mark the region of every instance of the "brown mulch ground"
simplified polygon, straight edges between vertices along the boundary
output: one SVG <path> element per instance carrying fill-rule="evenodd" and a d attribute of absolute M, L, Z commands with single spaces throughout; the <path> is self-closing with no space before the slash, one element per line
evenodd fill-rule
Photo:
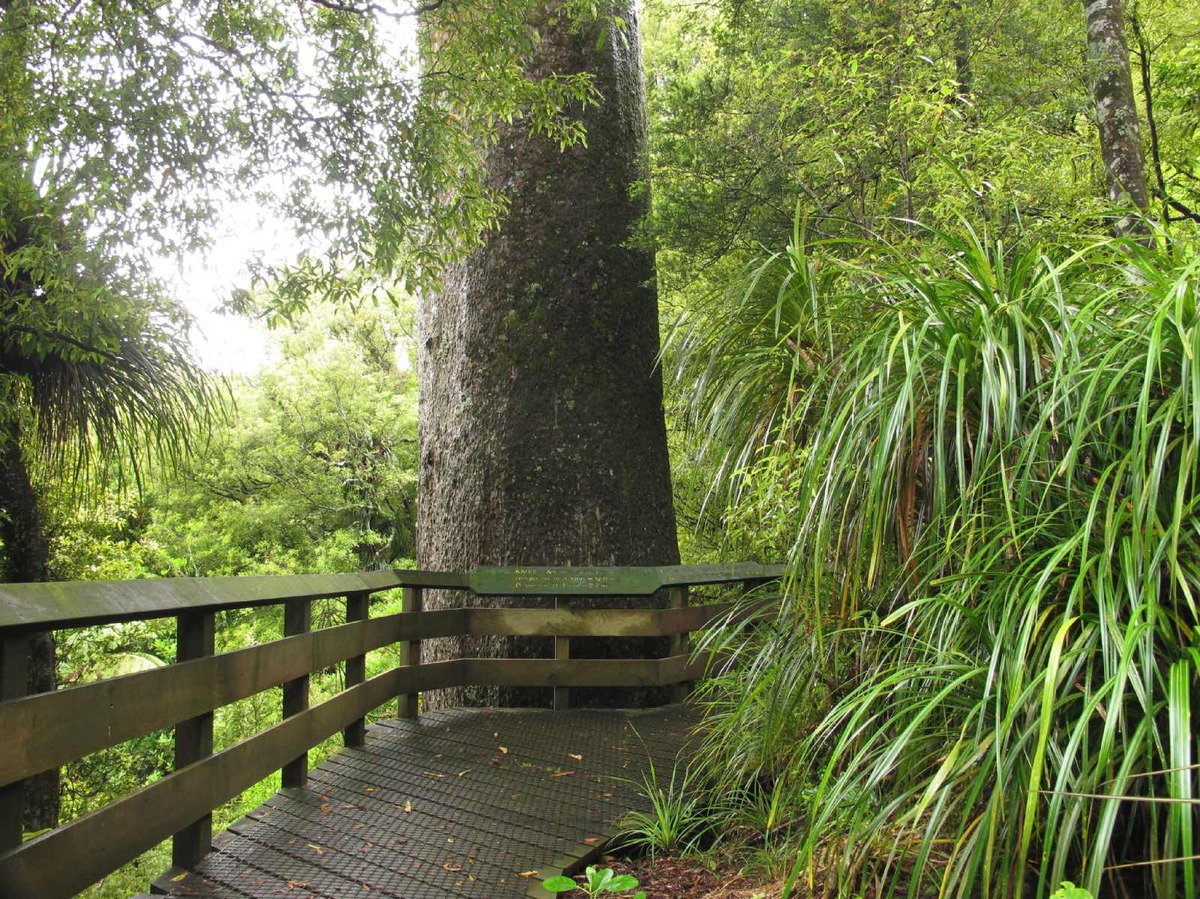
<path fill-rule="evenodd" d="M 617 873 L 631 874 L 639 880 L 638 890 L 645 890 L 647 899 L 778 899 L 782 891 L 782 883 L 768 884 L 753 881 L 737 871 L 719 869 L 714 873 L 696 862 L 661 856 L 655 859 L 625 860 L 608 856 L 597 867 L 610 867 Z"/>

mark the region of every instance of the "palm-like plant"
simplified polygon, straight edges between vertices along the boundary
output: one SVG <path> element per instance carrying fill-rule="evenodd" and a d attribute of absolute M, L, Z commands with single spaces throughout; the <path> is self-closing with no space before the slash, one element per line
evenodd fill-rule
<path fill-rule="evenodd" d="M 740 735 L 756 716 L 792 739 L 771 777 L 817 773 L 795 876 L 849 890 L 868 872 L 891 886 L 934 882 L 946 895 L 1041 895 L 1069 876 L 1096 892 L 1107 878 L 1153 888 L 1157 895 L 1196 897 L 1196 730 L 1191 713 L 1200 696 L 1198 473 L 1200 434 L 1198 262 L 1181 263 L 1140 247 L 1099 243 L 1072 251 L 1004 247 L 969 232 L 963 237 L 935 234 L 936 256 L 843 272 L 837 287 L 813 302 L 812 334 L 835 335 L 825 362 L 811 377 L 791 383 L 766 450 L 805 448 L 797 480 L 791 595 L 779 623 L 748 636 L 730 628 L 717 635 L 754 662 L 716 682 L 718 718 L 709 750 L 745 776 L 761 776 L 765 760 Z M 824 707 L 811 711 L 816 682 Z"/>
<path fill-rule="evenodd" d="M 791 244 L 784 250 L 748 264 L 741 280 L 728 295 L 715 294 L 680 318 L 668 336 L 663 352 L 675 359 L 675 383 L 687 395 L 689 426 L 701 450 L 716 466 L 715 488 L 725 488 L 737 497 L 753 464 L 764 459 L 763 452 L 769 445 L 768 462 L 792 441 L 791 429 L 800 421 L 795 412 L 799 384 L 809 383 L 825 365 L 838 336 L 824 329 L 844 325 L 821 317 L 817 305 L 839 287 L 839 273 L 810 252 L 803 227 L 798 219 Z"/>
<path fill-rule="evenodd" d="M 49 577 L 48 546 L 31 469 L 38 468 L 45 477 L 67 477 L 81 485 L 92 475 L 135 475 L 145 459 L 175 460 L 204 432 L 219 404 L 220 384 L 196 365 L 186 341 L 187 313 L 64 225 L 64 216 L 52 210 L 21 171 L 8 165 L 0 170 L 0 538 L 3 542 L 3 575 L 8 581 L 40 581 Z M 54 642 L 48 634 L 32 640 L 32 687 L 36 690 L 54 689 Z M 57 816 L 57 790 L 52 783 L 35 791 L 28 823 L 34 827 L 54 826 Z"/>

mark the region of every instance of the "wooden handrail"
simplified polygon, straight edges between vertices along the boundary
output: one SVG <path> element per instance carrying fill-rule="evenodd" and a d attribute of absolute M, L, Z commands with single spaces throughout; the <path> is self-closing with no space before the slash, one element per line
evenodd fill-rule
<path fill-rule="evenodd" d="M 470 588 L 477 595 L 511 595 L 534 596 L 574 595 L 587 596 L 620 595 L 624 596 L 651 595 L 666 587 L 675 586 L 696 586 L 778 578 L 783 575 L 784 566 L 742 562 L 729 564 L 643 567 L 478 567 L 466 577 Z"/>
<path fill-rule="evenodd" d="M 471 685 L 552 686 L 564 701 L 570 688 L 628 686 L 673 687 L 697 679 L 711 660 L 688 658 L 686 635 L 721 616 L 761 614 L 767 602 L 686 606 L 686 586 L 740 582 L 748 586 L 781 576 L 782 567 L 745 564 L 643 568 L 477 569 L 469 574 L 393 570 L 358 574 L 2 585 L 0 591 L 0 657 L 7 665 L 0 689 L 0 822 L 19 820 L 21 779 L 170 725 L 194 727 L 218 708 L 280 685 L 293 684 L 284 721 L 217 753 L 190 729 L 179 769 L 147 787 L 64 826 L 20 844 L 19 827 L 0 851 L 0 896 L 70 896 L 174 833 L 176 858 L 191 858 L 208 846 L 207 817 L 215 806 L 284 767 L 302 781 L 306 752 L 340 729 L 349 745 L 360 739 L 363 716 L 399 695 L 402 714 L 415 712 L 421 691 Z M 15 697 L 12 688 L 23 666 L 11 664 L 28 631 L 174 615 L 201 622 L 220 609 L 292 604 L 294 634 L 266 644 L 215 655 L 203 640 L 190 661 L 38 695 Z M 550 659 L 464 659 L 418 664 L 423 639 L 471 635 L 547 636 L 559 644 L 583 636 L 672 637 L 671 655 L 657 659 L 574 659 L 561 649 Z M 504 595 L 648 595 L 669 586 L 678 601 L 663 609 L 467 608 L 421 611 L 420 595 L 425 587 Z M 344 661 L 358 669 L 369 651 L 394 645 L 405 648 L 401 665 L 365 681 L 357 672 L 340 694 L 307 708 L 306 676 Z M 348 623 L 308 632 L 301 610 L 310 599 L 348 596 Z M 397 587 L 406 587 L 406 611 L 371 620 L 368 616 L 369 595 Z"/>
<path fill-rule="evenodd" d="M 175 616 L 188 611 L 221 611 L 265 605 L 278 605 L 291 600 L 332 598 L 355 593 L 370 593 L 410 585 L 449 589 L 470 589 L 466 576 L 456 573 L 388 570 L 344 574 L 229 576 L 202 578 L 157 578 L 122 581 L 82 581 L 0 585 L 0 631 L 37 631 Z"/>
<path fill-rule="evenodd" d="M 471 591 L 478 595 L 523 595 L 648 596 L 669 585 L 693 586 L 779 578 L 784 568 L 750 563 L 739 564 L 614 568 L 610 567 L 478 568 L 468 574 L 397 569 L 328 575 L 229 576 L 205 578 L 163 578 L 120 581 L 82 581 L 0 585 L 0 632 L 39 631 L 172 616 L 191 611 L 218 611 L 277 604 L 295 600 L 320 599 L 406 587 Z"/>

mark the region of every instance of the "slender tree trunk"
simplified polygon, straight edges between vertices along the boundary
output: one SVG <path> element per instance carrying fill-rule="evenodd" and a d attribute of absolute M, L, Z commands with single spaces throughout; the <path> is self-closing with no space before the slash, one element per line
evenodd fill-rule
<path fill-rule="evenodd" d="M 1162 225 L 1168 227 L 1171 221 L 1171 210 L 1161 158 L 1153 100 L 1154 95 L 1151 71 L 1151 47 L 1145 36 L 1136 13 L 1129 18 L 1137 43 L 1140 76 L 1152 168 L 1155 178 L 1155 187 L 1154 192 L 1161 204 Z"/>
<path fill-rule="evenodd" d="M 489 179 L 511 197 L 511 209 L 502 226 L 465 263 L 448 272 L 442 293 L 423 302 L 420 317 L 420 496 L 418 516 L 418 561 L 426 569 L 466 569 L 479 565 L 658 565 L 678 562 L 663 412 L 653 254 L 630 244 L 636 225 L 648 210 L 646 126 L 637 17 L 632 1 L 615 10 L 629 26 L 623 31 L 606 24 L 573 30 L 552 4 L 537 4 L 528 23 L 543 36 L 527 75 L 589 71 L 605 100 L 583 111 L 588 146 L 567 150 L 514 124 L 486 154 Z M 550 655 L 549 641 L 494 638 L 431 646 L 431 656 Z M 493 689 L 459 691 L 432 698 L 430 704 L 523 704 L 548 700 L 549 693 Z M 613 641 L 601 647 L 572 646 L 573 655 L 630 654 L 631 647 Z M 610 697 L 592 696 L 595 702 L 638 701 Z M 462 597 L 430 598 L 430 603 L 463 601 Z"/>
<path fill-rule="evenodd" d="M 966 3 L 961 0 L 952 0 L 949 4 L 949 24 L 954 34 L 955 99 L 963 106 L 970 109 L 969 96 L 975 86 L 971 60 L 972 52 L 971 30 Z"/>
<path fill-rule="evenodd" d="M 1109 197 L 1115 203 L 1144 213 L 1149 206 L 1137 110 L 1134 100 L 1132 81 L 1125 31 L 1125 20 L 1121 0 L 1084 0 L 1087 29 L 1087 62 Z M 1138 216 L 1124 216 L 1115 223 L 1114 229 L 1118 235 L 1145 232 L 1145 224 Z"/>
<path fill-rule="evenodd" d="M 3 574 L 6 582 L 39 582 L 49 578 L 49 544 L 44 532 L 36 494 L 32 485 L 22 445 L 20 424 L 10 417 L 0 427 L 0 540 L 4 541 Z M 59 771 L 55 769 L 26 780 L 25 797 L 25 829 L 36 830 L 57 826 L 59 815 Z M 56 689 L 56 663 L 55 640 L 50 632 L 34 634 L 30 640 L 29 692 L 46 692 Z"/>

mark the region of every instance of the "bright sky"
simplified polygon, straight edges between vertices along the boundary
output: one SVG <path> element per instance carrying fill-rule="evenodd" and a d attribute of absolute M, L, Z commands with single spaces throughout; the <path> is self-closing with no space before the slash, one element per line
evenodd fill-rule
<path fill-rule="evenodd" d="M 274 359 L 266 327 L 241 316 L 220 314 L 216 311 L 236 287 L 248 288 L 247 262 L 259 256 L 268 262 L 284 263 L 295 259 L 298 241 L 288 224 L 251 201 L 232 204 L 215 232 L 211 249 L 184 258 L 182 268 L 171 262 L 164 262 L 158 274 L 174 287 L 175 296 L 185 304 L 197 323 L 191 339 L 201 364 L 207 368 L 225 373 L 252 375 Z M 415 65 L 405 54 L 415 46 L 416 20 L 414 16 L 394 17 L 377 13 L 376 20 L 382 45 L 389 48 L 404 65 Z"/>
<path fill-rule="evenodd" d="M 241 316 L 218 313 L 219 309 L 235 287 L 248 287 L 247 263 L 259 255 L 272 262 L 286 259 L 285 247 L 294 240 L 283 223 L 263 216 L 252 203 L 234 204 L 216 230 L 212 246 L 206 252 L 185 257 L 181 266 L 164 260 L 159 274 L 172 285 L 175 294 L 196 319 L 191 340 L 203 367 L 223 373 L 253 375 L 274 358 L 266 327 L 260 323 Z"/>

